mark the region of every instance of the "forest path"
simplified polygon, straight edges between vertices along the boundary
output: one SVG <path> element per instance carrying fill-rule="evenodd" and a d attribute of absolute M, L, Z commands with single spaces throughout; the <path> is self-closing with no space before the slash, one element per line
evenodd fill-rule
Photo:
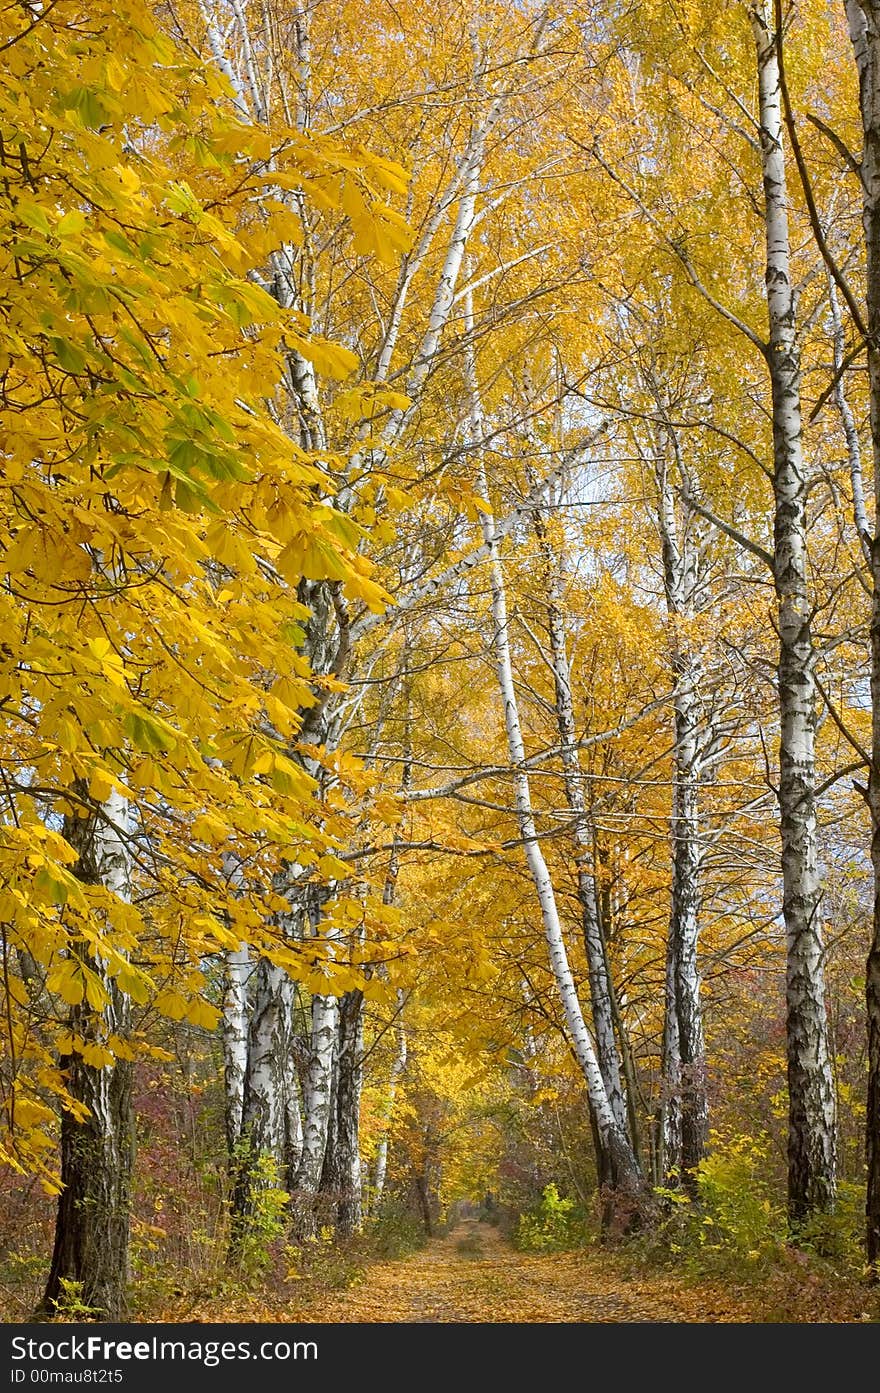
<path fill-rule="evenodd" d="M 365 1322 L 692 1322 L 749 1320 L 748 1314 L 731 1308 L 730 1300 L 714 1288 L 685 1286 L 668 1274 L 627 1274 L 602 1250 L 530 1255 L 514 1250 L 491 1225 L 465 1219 L 446 1236 L 432 1240 L 425 1249 L 405 1258 L 370 1266 L 363 1281 L 340 1293 L 332 1293 L 308 1311 L 290 1310 L 285 1318 L 332 1323 Z"/>

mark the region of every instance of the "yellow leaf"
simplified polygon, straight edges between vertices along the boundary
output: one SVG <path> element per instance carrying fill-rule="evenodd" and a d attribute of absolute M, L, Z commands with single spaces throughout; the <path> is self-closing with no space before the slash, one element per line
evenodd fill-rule
<path fill-rule="evenodd" d="M 154 1004 L 159 1012 L 173 1020 L 181 1020 L 187 1015 L 190 1003 L 180 992 L 170 988 L 165 988 L 157 994 Z"/>
<path fill-rule="evenodd" d="M 104 768 L 96 767 L 90 775 L 89 784 L 89 793 L 92 798 L 101 803 L 105 802 L 115 787 L 115 781 L 112 775 Z"/>
<path fill-rule="evenodd" d="M 213 1030 L 220 1020 L 220 1012 L 212 1005 L 200 998 L 196 998 L 190 1004 L 185 1017 L 194 1025 Z"/>
<path fill-rule="evenodd" d="M 47 976 L 46 985 L 48 990 L 58 994 L 68 1005 L 79 1005 L 83 1000 L 85 993 L 85 986 L 82 978 L 73 962 L 68 959 L 62 959 Z"/>

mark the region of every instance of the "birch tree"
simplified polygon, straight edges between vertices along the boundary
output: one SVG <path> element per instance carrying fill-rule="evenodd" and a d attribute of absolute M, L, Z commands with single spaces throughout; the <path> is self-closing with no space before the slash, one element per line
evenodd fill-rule
<path fill-rule="evenodd" d="M 577 744 L 572 685 L 561 597 L 560 565 L 552 553 L 546 521 L 539 506 L 534 515 L 547 586 L 547 623 L 555 698 L 555 712 L 560 741 L 565 792 L 572 819 L 571 828 L 577 851 L 577 883 L 589 977 L 592 1022 L 598 1062 L 612 1112 L 619 1130 L 633 1138 L 623 1078 L 624 1071 L 614 1023 L 618 1014 L 603 928 L 596 899 L 596 881 L 592 860 L 595 841 L 587 810 L 584 783 Z M 597 1159 L 601 1184 L 612 1183 L 606 1146 L 599 1145 Z M 552 505 L 559 495 L 551 488 L 547 501 Z"/>
<path fill-rule="evenodd" d="M 494 73 L 495 54 L 472 23 L 464 26 L 472 66 L 463 83 L 462 109 L 468 113 L 460 149 L 454 156 L 450 173 L 423 214 L 412 248 L 406 252 L 373 350 L 365 362 L 365 376 L 399 381 L 407 396 L 392 394 L 388 416 L 378 433 L 368 418 L 355 421 L 355 434 L 362 443 L 343 464 L 339 500 L 356 518 L 365 481 L 378 480 L 403 448 L 422 408 L 427 387 L 442 355 L 469 239 L 481 220 L 477 199 L 482 192 L 488 145 L 522 79 Z M 333 1098 L 343 1107 L 356 1108 L 358 1067 L 351 1048 L 330 1040 L 339 1023 L 337 1002 L 330 997 L 313 1004 L 312 1055 L 304 1103 L 303 1151 L 292 1183 L 296 1207 L 301 1216 L 312 1202 L 326 1158 L 329 1174 L 339 1167 L 326 1153 Z M 284 74 L 270 66 L 275 60 L 245 6 L 205 6 L 209 49 L 232 83 L 237 104 L 253 121 L 268 121 L 271 105 L 284 104 Z M 339 586 L 302 582 L 298 597 L 311 608 L 304 650 L 313 671 L 336 682 L 346 674 L 356 675 L 364 627 L 349 622 Z M 332 310 L 321 304 L 324 268 L 314 249 L 319 233 L 317 221 L 305 212 L 301 194 L 293 189 L 289 199 L 304 220 L 305 236 L 301 247 L 284 246 L 272 254 L 266 286 L 280 303 L 310 317 L 314 328 L 329 329 Z M 295 426 L 304 449 L 321 450 L 339 442 L 329 422 L 313 362 L 295 349 L 289 353 L 289 388 Z M 320 15 L 298 7 L 293 18 L 296 125 L 302 133 L 313 130 L 317 119 L 313 89 L 311 25 Z M 319 699 L 301 713 L 300 741 L 335 750 L 342 735 L 332 686 L 322 684 Z M 539 53 L 545 20 L 539 12 L 518 40 L 517 61 L 524 64 Z M 258 1040 L 251 1031 L 250 1059 L 277 1059 L 270 1039 Z M 356 1134 L 356 1119 L 345 1119 L 333 1132 L 334 1140 Z M 344 1166 L 353 1187 L 359 1170 L 350 1145 Z M 352 1065 L 351 1087 L 338 1089 L 341 1062 Z M 349 1035 L 359 1039 L 361 1024 L 352 1018 Z M 354 124 L 359 114 L 353 110 L 342 119 Z M 292 882 L 285 889 L 296 900 L 298 891 Z"/>
<path fill-rule="evenodd" d="M 485 545 L 489 550 L 488 564 L 491 592 L 492 644 L 513 778 L 516 814 L 528 867 L 538 899 L 550 963 L 572 1048 L 583 1075 L 599 1141 L 599 1169 L 613 1190 L 638 1202 L 643 1186 L 640 1167 L 620 1115 L 616 1114 L 598 1060 L 596 1049 L 583 1016 L 570 966 L 552 880 L 540 844 L 534 815 L 511 654 L 505 580 L 495 534 L 495 521 L 490 511 L 483 511 L 481 521 Z M 469 429 L 472 442 L 482 442 L 486 432 L 472 340 L 473 310 L 466 301 L 465 329 L 469 336 L 465 359 L 465 383 L 469 404 Z M 483 497 L 488 493 L 485 466 L 477 454 L 478 486 Z"/>
<path fill-rule="evenodd" d="M 807 479 L 802 442 L 800 361 L 790 250 L 777 42 L 769 2 L 749 8 L 758 63 L 759 113 L 766 226 L 766 273 L 769 337 L 766 352 L 773 408 L 774 578 L 778 603 L 780 744 L 779 800 L 781 821 L 784 916 L 787 940 L 787 1036 L 789 1103 L 789 1215 L 794 1222 L 834 1207 L 836 1188 L 835 1100 L 825 999 L 821 895 L 816 842 L 815 759 L 816 692 L 805 518 Z"/>
<path fill-rule="evenodd" d="M 809 478 L 802 449 L 801 378 L 796 295 L 792 272 L 777 40 L 770 4 L 760 3 L 745 7 L 755 46 L 758 84 L 757 143 L 742 119 L 749 109 L 735 97 L 736 115 L 726 124 L 760 156 L 763 191 L 762 214 L 769 337 L 765 342 L 747 320 L 724 304 L 706 283 L 690 253 L 687 236 L 668 231 L 638 193 L 597 151 L 596 157 L 619 186 L 639 207 L 699 298 L 763 355 L 770 381 L 773 437 L 772 481 L 774 528 L 772 551 L 760 546 L 690 495 L 690 506 L 771 570 L 776 596 L 774 620 L 779 639 L 775 679 L 780 727 L 778 800 L 782 851 L 782 912 L 786 936 L 786 1027 L 789 1100 L 788 1175 L 789 1216 L 795 1226 L 813 1213 L 834 1209 L 836 1187 L 835 1095 L 825 997 L 821 889 L 818 866 L 815 749 L 818 692 L 816 683 L 806 519 Z"/>
<path fill-rule="evenodd" d="M 657 518 L 662 550 L 664 591 L 669 623 L 670 658 L 674 682 L 674 739 L 672 809 L 672 870 L 670 918 L 666 955 L 666 996 L 663 1045 L 663 1105 L 661 1113 L 661 1172 L 669 1176 L 681 1175 L 693 1188 L 696 1169 L 705 1154 L 708 1129 L 705 1050 L 698 959 L 701 882 L 701 847 L 699 811 L 703 735 L 700 709 L 701 663 L 688 627 L 695 614 L 697 563 L 693 533 L 695 521 L 687 506 L 678 511 L 671 472 L 676 440 L 670 449 L 662 429 L 655 437 L 655 473 L 657 488 Z"/>

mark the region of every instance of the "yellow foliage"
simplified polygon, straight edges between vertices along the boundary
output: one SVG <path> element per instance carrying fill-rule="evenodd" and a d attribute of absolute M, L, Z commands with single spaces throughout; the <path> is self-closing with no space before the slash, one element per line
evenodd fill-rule
<path fill-rule="evenodd" d="M 213 911 L 227 895 L 226 854 L 247 868 L 235 890 L 250 895 L 249 919 L 236 918 L 235 934 L 271 945 L 271 915 L 257 908 L 279 866 L 311 848 L 326 854 L 345 818 L 338 812 L 316 820 L 315 783 L 284 751 L 314 693 L 295 639 L 304 611 L 294 592 L 302 575 L 341 581 L 352 601 L 382 606 L 387 598 L 359 551 L 365 533 L 335 512 L 327 463 L 304 452 L 269 409 L 293 344 L 330 374 L 345 378 L 357 359 L 343 346 L 311 336 L 303 316 L 285 309 L 253 279 L 275 247 L 294 235 L 289 207 L 268 195 L 253 218 L 270 155 L 275 189 L 309 187 L 329 206 L 350 208 L 357 242 L 386 258 L 408 243 L 408 233 L 376 190 L 398 191 L 404 175 L 394 163 L 289 129 L 267 132 L 240 119 L 218 70 L 161 30 L 151 7 L 96 0 L 85 28 L 71 0 L 60 0 L 31 24 L 26 7 L 7 6 L 0 21 L 5 70 L 0 99 L 0 242 L 0 428 L 5 456 L 0 501 L 3 587 L 0 591 L 3 716 L 0 750 L 4 795 L 0 864 L 9 1036 L 3 1088 L 16 1090 L 5 1154 L 48 1179 L 42 1095 L 75 1107 L 52 1060 L 71 1009 L 96 1027 L 73 1046 L 94 1069 L 142 1047 L 102 1028 L 107 972 L 120 991 L 170 1017 L 210 1029 L 218 1018 L 191 971 L 201 956 L 230 942 Z M 142 890 L 130 904 L 83 872 L 60 826 L 106 826 L 111 808 L 134 856 Z M 22 977 L 22 962 L 34 964 L 40 981 Z M 339 871 L 331 855 L 320 874 Z M 47 993 L 34 1013 L 32 992 Z"/>

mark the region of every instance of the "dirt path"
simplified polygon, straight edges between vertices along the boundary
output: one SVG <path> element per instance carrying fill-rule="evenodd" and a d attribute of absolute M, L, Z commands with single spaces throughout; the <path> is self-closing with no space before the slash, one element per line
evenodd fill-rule
<path fill-rule="evenodd" d="M 664 1275 L 627 1277 L 613 1261 L 600 1252 L 536 1255 L 519 1253 L 506 1244 L 492 1227 L 470 1219 L 459 1224 L 448 1236 L 433 1241 L 427 1248 L 407 1258 L 370 1266 L 361 1283 L 300 1310 L 293 1303 L 285 1319 L 334 1323 L 395 1321 L 410 1322 L 674 1322 L 743 1321 L 751 1317 L 733 1309 L 722 1293 L 713 1289 L 687 1287 Z"/>

